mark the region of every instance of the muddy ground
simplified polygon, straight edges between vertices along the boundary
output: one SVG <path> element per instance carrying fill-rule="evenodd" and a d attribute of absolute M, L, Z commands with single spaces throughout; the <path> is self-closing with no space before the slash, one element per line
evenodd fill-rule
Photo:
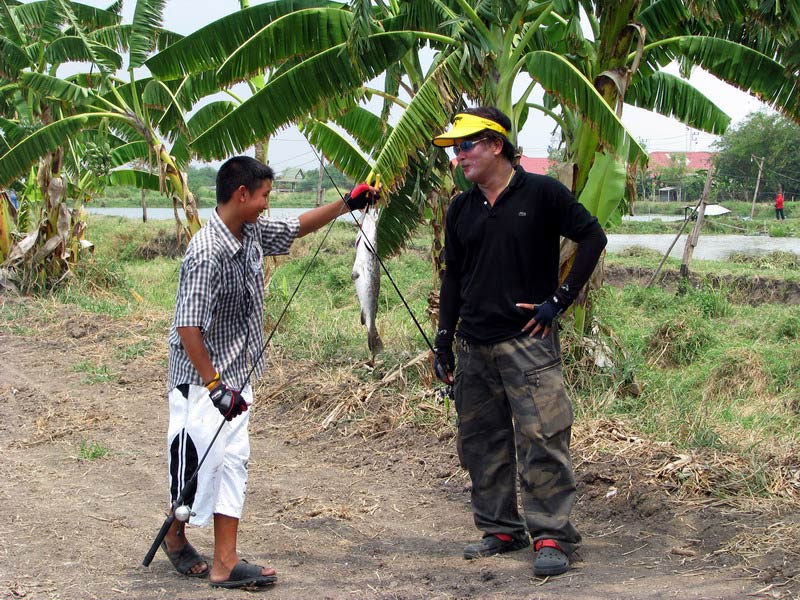
<path fill-rule="evenodd" d="M 248 498 L 240 536 L 240 553 L 251 561 L 277 568 L 279 584 L 258 594 L 274 599 L 661 598 L 701 599 L 800 598 L 800 516 L 782 504 L 724 500 L 683 493 L 667 474 L 676 459 L 670 450 L 629 434 L 620 423 L 576 423 L 574 453 L 580 494 L 573 518 L 585 539 L 568 574 L 548 579 L 532 577 L 532 549 L 468 563 L 461 558 L 462 546 L 478 538 L 469 509 L 469 480 L 458 464 L 450 426 L 424 426 L 402 414 L 403 394 L 346 375 L 320 389 L 315 365 L 287 364 L 272 356 L 272 374 L 260 381 L 252 422 L 252 454 Z M 73 600 L 118 598 L 161 599 L 252 598 L 252 592 L 212 590 L 206 581 L 179 577 L 160 552 L 149 569 L 140 563 L 164 518 L 166 487 L 165 452 L 167 413 L 165 398 L 165 353 L 159 343 L 145 352 L 124 352 L 143 345 L 142 323 L 126 323 L 60 306 L 60 320 L 23 316 L 0 328 L 0 398 L 4 416 L 0 424 L 0 597 Z M 202 552 L 211 552 L 211 530 L 190 528 L 189 537 Z M 81 444 L 99 443 L 111 453 L 93 460 L 81 456 Z M 78 364 L 106 365 L 107 369 L 94 377 Z"/>

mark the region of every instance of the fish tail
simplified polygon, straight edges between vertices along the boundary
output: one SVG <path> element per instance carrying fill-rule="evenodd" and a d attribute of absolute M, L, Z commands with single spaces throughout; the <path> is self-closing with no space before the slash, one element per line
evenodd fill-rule
<path fill-rule="evenodd" d="M 368 345 L 371 353 L 374 356 L 384 350 L 383 343 L 376 329 L 374 329 L 369 332 L 368 337 Z"/>

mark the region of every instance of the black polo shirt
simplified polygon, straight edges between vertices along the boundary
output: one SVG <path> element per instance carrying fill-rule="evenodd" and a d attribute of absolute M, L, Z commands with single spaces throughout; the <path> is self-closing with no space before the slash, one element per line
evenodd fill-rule
<path fill-rule="evenodd" d="M 495 343 L 518 336 L 533 314 L 529 311 L 517 308 L 516 303 L 539 303 L 552 296 L 558 286 L 560 237 L 564 236 L 578 243 L 579 247 L 575 262 L 565 281 L 567 291 L 559 290 L 561 300 L 571 303 L 590 276 L 605 245 L 606 238 L 598 222 L 561 183 L 550 177 L 526 173 L 521 167 L 517 167 L 510 183 L 491 207 L 477 184 L 454 199 L 447 213 L 445 241 L 445 271 L 440 298 L 440 329 L 453 331 L 460 315 L 459 335 L 474 343 Z"/>

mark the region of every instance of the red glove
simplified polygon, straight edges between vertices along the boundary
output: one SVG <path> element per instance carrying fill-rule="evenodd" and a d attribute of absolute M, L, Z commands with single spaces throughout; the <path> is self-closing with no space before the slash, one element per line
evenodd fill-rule
<path fill-rule="evenodd" d="M 352 191 L 344 195 L 344 200 L 350 210 L 362 210 L 368 206 L 374 205 L 378 198 L 378 194 L 374 192 L 372 187 L 365 182 L 362 182 L 354 187 Z"/>

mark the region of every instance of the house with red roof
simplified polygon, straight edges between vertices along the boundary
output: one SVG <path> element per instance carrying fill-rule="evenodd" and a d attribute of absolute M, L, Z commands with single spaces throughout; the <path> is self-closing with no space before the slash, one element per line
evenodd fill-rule
<path fill-rule="evenodd" d="M 556 163 L 547 157 L 540 158 L 538 157 L 527 157 L 523 155 L 520 160 L 520 164 L 526 172 L 542 175 L 546 175 L 550 169 L 551 165 Z"/>
<path fill-rule="evenodd" d="M 659 170 L 668 167 L 674 166 L 677 161 L 683 159 L 686 161 L 685 165 L 687 171 L 692 172 L 700 170 L 707 170 L 711 164 L 712 160 L 716 153 L 699 151 L 695 152 L 668 152 L 654 151 L 649 153 L 650 160 L 648 170 Z"/>
<path fill-rule="evenodd" d="M 699 171 L 704 171 L 708 169 L 716 153 L 703 151 L 691 152 L 680 152 L 654 151 L 649 153 L 650 160 L 647 168 L 643 175 L 642 181 L 647 181 L 647 188 L 642 187 L 640 193 L 644 196 L 645 194 L 664 200 L 681 200 L 684 195 L 684 177 Z M 555 172 L 556 163 L 547 157 L 531 157 L 521 156 L 520 163 L 526 172 L 541 174 L 551 174 Z M 662 175 L 669 169 L 677 169 L 685 174 L 679 176 L 675 181 L 663 179 Z"/>
<path fill-rule="evenodd" d="M 650 160 L 648 170 L 657 171 L 674 166 L 678 160 L 685 160 L 686 171 L 691 172 L 708 169 L 716 153 L 699 151 L 695 152 L 676 152 L 654 151 L 649 153 Z M 546 157 L 533 157 L 521 156 L 520 163 L 527 173 L 547 174 L 555 162 Z"/>

